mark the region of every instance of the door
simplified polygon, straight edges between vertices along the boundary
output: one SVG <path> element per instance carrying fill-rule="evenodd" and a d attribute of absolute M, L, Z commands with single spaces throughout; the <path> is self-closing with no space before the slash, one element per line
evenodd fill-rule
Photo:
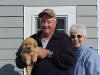
<path fill-rule="evenodd" d="M 57 24 L 57 29 L 61 31 L 63 31 L 69 34 L 69 30 L 71 25 L 76 24 L 76 6 L 56 6 L 52 7 L 24 7 L 24 39 L 28 37 L 33 34 L 38 33 L 36 32 L 40 30 L 39 24 L 40 24 L 38 17 L 38 14 L 43 10 L 47 8 L 53 9 L 56 15 L 58 23 Z M 24 68 L 24 75 L 26 75 L 26 72 Z"/>

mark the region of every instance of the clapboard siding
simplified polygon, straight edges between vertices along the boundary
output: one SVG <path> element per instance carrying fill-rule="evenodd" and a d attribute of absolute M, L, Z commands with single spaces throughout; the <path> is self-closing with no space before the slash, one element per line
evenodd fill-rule
<path fill-rule="evenodd" d="M 22 5 L 22 0 L 0 0 L 0 5 Z"/>
<path fill-rule="evenodd" d="M 87 38 L 86 43 L 91 46 L 96 50 L 98 50 L 98 41 L 97 32 L 98 32 L 97 29 L 98 31 L 97 26 L 97 16 L 96 5 L 86 6 L 85 5 L 83 6 L 81 5 L 85 3 L 86 4 L 85 2 L 88 2 L 89 0 L 88 1 L 84 0 L 79 0 L 81 1 L 77 0 L 79 1 L 77 2 L 79 6 L 77 6 L 77 23 L 80 24 L 84 24 L 86 26 L 87 32 Z M 94 2 L 96 0 L 91 0 L 91 2 Z"/>
<path fill-rule="evenodd" d="M 18 50 L 23 40 L 23 32 L 24 34 L 23 30 L 24 31 L 23 27 L 24 29 L 23 24 L 23 18 L 24 20 L 23 15 L 23 7 L 22 5 L 16 6 L 18 5 L 11 6 L 13 5 L 4 5 L 0 6 L 0 75 L 23 75 L 23 69 L 20 69 L 16 67 L 15 58 L 16 60 L 16 53 Z M 12 0 L 14 1 L 16 0 Z"/>
<path fill-rule="evenodd" d="M 84 17 L 80 16 L 82 17 L 77 17 L 77 23 L 82 24 L 83 24 L 87 27 L 97 27 L 97 17 Z"/>
<path fill-rule="evenodd" d="M 0 6 L 0 16 L 18 16 L 16 17 L 20 16 L 23 16 L 23 6 Z"/>
<path fill-rule="evenodd" d="M 23 40 L 23 31 L 24 31 L 23 27 L 24 29 L 23 24 L 23 6 L 21 5 L 17 6 L 15 5 L 13 6 L 9 5 L 3 6 L 5 5 L 1 6 L 0 7 L 0 75 L 23 75 L 23 69 L 20 69 L 16 67 L 15 58 L 16 60 L 16 53 L 18 50 Z"/>
<path fill-rule="evenodd" d="M 86 28 L 87 30 L 87 38 L 93 38 L 97 39 L 97 28 Z"/>
<path fill-rule="evenodd" d="M 97 4 L 96 1 L 98 0 L 76 0 L 76 4 L 79 5 L 96 5 Z"/>
<path fill-rule="evenodd" d="M 9 70 L 12 65 L 14 67 L 14 71 L 15 70 L 20 72 L 24 70 L 22 69 L 20 69 L 16 67 L 16 65 L 15 60 L 0 60 L 0 71 L 5 71 Z M 9 68 L 4 69 L 3 67 L 5 66 L 9 66 L 7 65 L 10 64 Z M 1 70 L 1 68 L 2 68 L 2 69 Z"/>
<path fill-rule="evenodd" d="M 77 12 L 78 16 L 97 16 L 96 7 L 97 6 L 77 6 Z"/>
<path fill-rule="evenodd" d="M 97 50 L 98 48 L 98 43 L 97 45 L 98 39 L 88 39 L 87 38 L 86 43 L 92 47 Z"/>
<path fill-rule="evenodd" d="M 23 27 L 23 17 L 0 17 L 0 27 Z"/>
<path fill-rule="evenodd" d="M 16 49 L 17 48 L 18 49 L 19 48 L 21 44 L 23 39 L 0 39 L 0 49 L 4 49 L 2 48 L 7 49 Z"/>
<path fill-rule="evenodd" d="M 42 5 L 43 6 L 47 5 L 47 6 L 51 5 L 55 6 L 56 5 L 75 5 L 76 1 L 77 0 L 42 0 L 44 1 L 38 0 L 0 0 L 0 5 L 29 5 L 30 6 L 34 5 L 38 6 L 36 5 L 41 6 Z"/>
<path fill-rule="evenodd" d="M 0 5 L 29 5 L 30 6 L 35 5 L 39 5 L 37 6 L 44 5 L 42 6 L 47 5 L 96 5 L 96 0 L 42 0 L 44 1 L 38 0 L 27 0 L 29 1 L 25 0 L 0 0 Z"/>
<path fill-rule="evenodd" d="M 23 28 L 0 28 L 0 38 L 23 38 Z"/>
<path fill-rule="evenodd" d="M 77 0 L 42 0 L 44 1 L 38 0 L 32 0 L 26 1 L 28 0 L 23 0 L 23 4 L 26 5 L 30 5 L 28 6 L 33 5 L 38 6 L 36 5 L 41 6 L 50 6 L 63 5 L 75 5 L 76 1 Z"/>
<path fill-rule="evenodd" d="M 1 50 L 0 48 L 0 60 L 5 60 L 3 59 L 8 60 L 15 60 L 16 56 L 16 53 L 18 49 L 14 49 L 6 50 Z"/>

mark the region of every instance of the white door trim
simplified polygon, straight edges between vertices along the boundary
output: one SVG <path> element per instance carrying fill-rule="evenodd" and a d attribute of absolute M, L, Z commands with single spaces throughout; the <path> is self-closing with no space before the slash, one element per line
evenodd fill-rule
<path fill-rule="evenodd" d="M 98 36 L 98 52 L 100 55 L 100 0 L 97 0 L 97 21 L 98 33 L 97 32 Z"/>

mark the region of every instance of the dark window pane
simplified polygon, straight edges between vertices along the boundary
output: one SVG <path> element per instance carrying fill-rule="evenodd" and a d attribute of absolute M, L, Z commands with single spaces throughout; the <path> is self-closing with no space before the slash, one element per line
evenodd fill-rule
<path fill-rule="evenodd" d="M 59 29 L 64 29 L 66 25 L 66 17 L 57 17 L 57 24 L 56 28 Z"/>
<path fill-rule="evenodd" d="M 68 24 L 66 21 L 66 17 L 57 17 L 57 22 L 56 29 L 61 31 L 65 31 L 65 29 Z M 37 23 L 36 22 L 37 26 L 37 29 L 39 32 L 40 28 L 40 19 L 36 17 L 36 21 Z"/>
<path fill-rule="evenodd" d="M 37 20 L 37 29 L 40 29 L 40 19 L 39 18 L 35 19 Z"/>

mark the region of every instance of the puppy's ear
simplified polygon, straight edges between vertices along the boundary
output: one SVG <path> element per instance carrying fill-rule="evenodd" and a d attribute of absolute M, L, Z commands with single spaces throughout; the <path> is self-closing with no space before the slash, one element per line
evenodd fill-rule
<path fill-rule="evenodd" d="M 36 40 L 34 40 L 34 46 L 37 47 L 38 45 L 38 44 Z"/>
<path fill-rule="evenodd" d="M 21 48 L 23 48 L 25 44 L 25 40 L 24 40 L 21 45 Z"/>
<path fill-rule="evenodd" d="M 23 55 L 23 52 L 25 41 L 24 39 L 21 45 L 21 49 L 22 51 L 20 55 Z"/>
<path fill-rule="evenodd" d="M 22 52 L 20 54 L 22 57 L 23 53 L 23 49 Z"/>

